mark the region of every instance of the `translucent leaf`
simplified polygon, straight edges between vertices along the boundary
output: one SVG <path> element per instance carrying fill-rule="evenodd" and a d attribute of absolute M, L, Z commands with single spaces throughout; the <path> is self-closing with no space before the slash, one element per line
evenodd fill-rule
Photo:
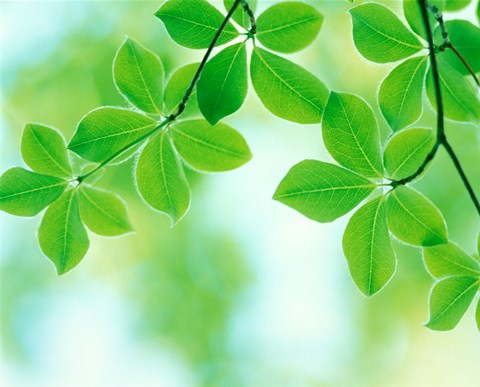
<path fill-rule="evenodd" d="M 151 207 L 168 215 L 171 219 L 172 223 L 172 227 L 184 216 L 188 209 L 190 204 L 190 189 L 184 173 L 183 166 L 175 153 L 170 140 L 165 131 L 154 137 L 147 145 L 142 152 L 138 160 L 136 171 L 136 180 L 139 191 L 143 198 Z"/>
<path fill-rule="evenodd" d="M 182 46 L 194 49 L 200 49 L 207 48 L 211 43 L 218 29 L 224 20 L 224 16 L 214 7 L 205 0 L 168 0 L 159 8 L 155 14 L 165 25 L 170 37 L 177 43 Z M 219 39 L 217 45 L 225 44 L 240 35 L 233 25 L 229 22 Z"/>
<path fill-rule="evenodd" d="M 128 145 L 140 139 L 153 130 L 156 126 L 157 122 L 150 118 L 130 110 L 110 107 L 103 107 L 92 111 L 82 118 L 70 143 L 68 148 L 87 160 L 95 162 L 101 162 L 118 153 Z"/>
<path fill-rule="evenodd" d="M 232 19 L 236 22 L 241 26 L 247 30 L 250 28 L 250 19 L 249 17 L 241 5 L 239 5 L 232 16 Z M 226 10 L 229 11 L 234 4 L 235 0 L 224 0 L 224 5 Z M 248 4 L 250 9 L 254 12 L 256 8 L 257 4 L 257 0 L 248 0 Z"/>
<path fill-rule="evenodd" d="M 285 59 L 259 48 L 255 48 L 252 54 L 250 71 L 253 85 L 258 96 L 267 109 L 277 116 L 287 120 L 303 124 L 320 123 L 328 97 L 328 91 L 324 84 L 312 74 L 303 68 Z"/>
<path fill-rule="evenodd" d="M 239 43 L 230 46 L 222 50 L 207 63 L 203 71 L 197 86 L 197 96 L 200 109 L 205 118 L 213 125 L 226 116 L 236 112 L 242 105 L 246 97 L 248 88 L 247 71 L 247 53 L 245 43 Z"/>
<path fill-rule="evenodd" d="M 476 73 L 480 72 L 480 28 L 465 20 L 452 20 L 445 22 L 449 37 L 452 44 L 460 53 L 465 59 Z M 439 53 L 442 58 L 458 71 L 463 74 L 466 75 L 470 74 L 467 68 L 453 51 L 449 49 Z M 438 45 L 442 45 L 443 41 L 441 30 L 438 26 L 435 30 L 435 40 Z"/>
<path fill-rule="evenodd" d="M 51 205 L 45 213 L 39 228 L 38 237 L 41 248 L 45 255 L 53 261 L 57 269 L 59 275 L 66 273 L 78 265 L 85 255 L 89 247 L 89 239 L 80 217 L 78 201 L 75 189 L 70 189 L 63 194 L 55 203 Z"/>
<path fill-rule="evenodd" d="M 305 160 L 291 168 L 276 190 L 273 198 L 294 209 L 311 219 L 321 222 L 330 222 L 349 212 L 354 208 L 374 190 L 375 184 L 365 178 L 339 166 L 314 160 Z"/>
<path fill-rule="evenodd" d="M 472 122 L 476 124 L 480 121 L 480 103 L 477 91 L 474 86 L 440 56 L 438 59 L 440 81 L 445 117 L 455 121 L 465 122 Z M 427 79 L 426 83 L 427 91 L 427 95 L 432 106 L 436 111 L 436 102 L 434 84 L 431 69 L 427 74 Z"/>
<path fill-rule="evenodd" d="M 480 276 L 480 263 L 475 260 L 465 252 L 457 245 L 450 241 L 448 244 L 424 248 L 423 253 L 426 266 L 433 277 L 440 278 L 455 275 Z"/>
<path fill-rule="evenodd" d="M 427 65 L 427 57 L 421 57 L 408 59 L 393 69 L 383 81 L 378 94 L 379 105 L 383 115 L 393 131 L 397 131 L 416 122 L 420 118 L 423 107 L 423 88 Z"/>
<path fill-rule="evenodd" d="M 475 316 L 478 329 L 480 332 L 480 300 L 479 298 L 477 305 L 476 312 Z M 480 2 L 479 4 L 479 10 L 480 8 Z"/>
<path fill-rule="evenodd" d="M 23 133 L 21 147 L 22 156 L 26 164 L 35 171 L 44 174 L 61 177 L 71 177 L 73 172 L 67 152 L 64 138 L 62 134 L 56 130 L 52 128 L 38 124 L 27 124 Z"/>
<path fill-rule="evenodd" d="M 451 330 L 456 326 L 470 305 L 479 287 L 480 281 L 476 278 L 464 276 L 455 276 L 443 279 L 435 283 L 432 289 L 429 297 L 430 319 L 425 325 L 431 329 L 441 331 Z"/>
<path fill-rule="evenodd" d="M 403 9 L 405 17 L 408 23 L 414 32 L 421 37 L 426 40 L 427 37 L 419 5 L 418 0 L 403 0 Z M 441 12 L 444 8 L 445 4 L 445 0 L 429 0 L 429 4 L 437 7 Z M 428 13 L 430 22 L 430 26 L 435 26 L 437 23 L 433 13 L 429 11 Z"/>
<path fill-rule="evenodd" d="M 382 5 L 374 3 L 366 3 L 353 8 L 348 12 L 352 15 L 353 29 L 353 37 L 355 45 L 362 56 L 371 61 L 379 63 L 385 63 L 398 61 L 419 52 L 423 47 L 417 37 L 411 32 L 406 27 L 391 10 Z"/>
<path fill-rule="evenodd" d="M 348 224 L 343 237 L 343 250 L 347 259 L 351 275 L 359 288 L 365 295 L 371 296 L 381 290 L 392 277 L 396 268 L 396 258 L 395 253 L 391 245 L 390 237 L 386 221 L 386 209 L 384 197 L 379 197 L 362 206 L 352 217 Z"/>
<path fill-rule="evenodd" d="M 179 104 L 182 100 L 187 90 L 190 85 L 199 66 L 199 63 L 194 63 L 182 67 L 175 71 L 168 81 L 165 89 L 164 100 L 167 115 L 174 113 Z M 197 101 L 196 90 L 194 90 L 186 106 L 184 113 L 182 113 L 182 117 L 190 115 L 198 110 L 198 105 Z"/>
<path fill-rule="evenodd" d="M 386 146 L 384 154 L 384 164 L 389 176 L 393 180 L 400 180 L 409 176 L 416 172 L 423 162 L 430 151 L 432 150 L 436 140 L 433 131 L 429 129 L 417 128 L 400 131 L 390 138 Z"/>
<path fill-rule="evenodd" d="M 445 222 L 440 212 L 429 199 L 414 189 L 404 186 L 400 186 L 393 190 L 390 194 L 387 201 L 387 220 L 389 228 L 396 237 L 402 241 L 417 246 L 432 246 L 440 244 L 444 244 L 448 242 L 448 236 Z"/>
<path fill-rule="evenodd" d="M 350 94 L 343 94 L 332 92 L 328 101 L 323 118 L 322 126 L 322 130 L 324 142 L 327 149 L 332 156 L 339 164 L 364 176 L 371 177 L 379 177 L 383 176 L 383 168 L 380 148 L 378 126 L 373 112 L 368 104 L 362 99 L 357 96 Z"/>
<path fill-rule="evenodd" d="M 142 46 L 131 38 L 127 38 L 118 51 L 115 58 L 113 66 L 114 81 L 120 91 L 128 101 L 142 111 L 153 114 L 161 114 L 163 105 L 164 71 L 162 62 L 154 53 Z"/>
<path fill-rule="evenodd" d="M 280 52 L 286 53 L 290 53 L 301 50 L 311 44 L 319 32 L 323 22 L 323 15 L 310 5 L 298 2 L 284 2 L 272 6 L 262 13 L 257 20 L 257 32 L 256 36 L 259 42 L 267 48 Z"/>
<path fill-rule="evenodd" d="M 81 185 L 78 191 L 78 195 L 81 217 L 87 227 L 96 234 L 106 236 L 117 236 L 133 231 L 132 227 L 128 218 L 127 209 L 125 203 L 119 196 L 112 193 L 85 185 Z"/>
<path fill-rule="evenodd" d="M 446 10 L 449 11 L 457 11 L 466 7 L 471 1 L 472 0 L 445 0 L 446 5 L 445 6 Z"/>
<path fill-rule="evenodd" d="M 62 179 L 29 171 L 19 167 L 15 167 L 6 171 L 0 178 L 0 210 L 18 216 L 33 216 L 37 214 L 57 199 L 64 191 L 68 182 Z"/>
<path fill-rule="evenodd" d="M 207 172 L 216 172 L 232 170 L 241 166 L 250 160 L 252 156 L 248 145 L 243 137 L 236 131 L 232 128 L 222 123 L 212 126 L 206 120 L 192 120 L 179 122 L 172 127 L 172 137 L 175 147 L 185 162 L 195 169 Z"/>

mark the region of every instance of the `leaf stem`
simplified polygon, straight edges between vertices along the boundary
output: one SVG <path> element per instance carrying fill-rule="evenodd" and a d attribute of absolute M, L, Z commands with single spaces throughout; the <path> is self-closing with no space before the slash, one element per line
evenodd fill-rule
<path fill-rule="evenodd" d="M 241 2 L 242 6 L 249 17 L 251 26 L 248 35 L 253 38 L 257 31 L 257 27 L 256 20 L 254 14 L 247 1 L 248 0 L 241 0 Z"/>

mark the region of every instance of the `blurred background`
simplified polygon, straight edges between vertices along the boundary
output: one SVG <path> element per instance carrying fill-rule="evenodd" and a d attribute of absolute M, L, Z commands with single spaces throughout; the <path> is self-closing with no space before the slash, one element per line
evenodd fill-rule
<path fill-rule="evenodd" d="M 331 160 L 322 145 L 320 125 L 301 126 L 278 119 L 264 109 L 251 89 L 244 108 L 225 120 L 243 133 L 250 145 L 255 158 L 243 168 L 226 174 L 204 175 L 188 172 L 193 194 L 191 210 L 178 226 L 170 230 L 168 218 L 149 209 L 140 199 L 132 183 L 133 160 L 107 170 L 98 184 L 118 192 L 127 202 L 136 233 L 112 240 L 91 235 L 91 249 L 76 270 L 58 279 L 50 261 L 42 255 L 35 236 L 41 216 L 29 220 L 0 213 L 0 326 L 1 352 L 0 385 L 5 386 L 127 387 L 132 386 L 479 386 L 480 340 L 472 307 L 455 330 L 445 333 L 431 332 L 421 325 L 427 320 L 427 296 L 432 281 L 424 270 L 420 250 L 396 243 L 399 261 L 396 275 L 383 292 L 367 300 L 354 286 L 341 250 L 341 236 L 349 216 L 323 226 L 270 199 L 276 187 L 291 166 L 306 158 Z M 153 16 L 161 1 L 0 1 L 1 171 L 22 163 L 19 150 L 22 131 L 26 122 L 39 122 L 59 128 L 69 140 L 82 115 L 101 105 L 127 106 L 114 88 L 111 72 L 113 56 L 127 34 L 160 55 L 168 73 L 182 65 L 200 60 L 204 52 L 180 48 L 168 38 L 161 22 Z M 324 26 L 314 45 L 290 57 L 317 75 L 333 90 L 358 93 L 374 105 L 385 142 L 389 132 L 374 102 L 379 83 L 394 65 L 377 65 L 364 61 L 353 48 L 348 3 L 342 0 L 311 1 L 325 16 Z M 427 174 L 416 186 L 442 210 L 448 222 L 450 237 L 468 251 L 473 253 L 480 225 L 478 217 L 448 158 L 442 151 Z M 480 194 L 480 133 L 477 126 L 447 122 L 447 132 L 475 188 Z M 435 117 L 427 103 L 420 126 L 433 127 Z M 474 23 L 475 0 L 468 9 L 446 18 L 467 17 Z M 397 11 L 401 1 L 383 1 Z M 260 0 L 259 11 L 276 2 Z"/>

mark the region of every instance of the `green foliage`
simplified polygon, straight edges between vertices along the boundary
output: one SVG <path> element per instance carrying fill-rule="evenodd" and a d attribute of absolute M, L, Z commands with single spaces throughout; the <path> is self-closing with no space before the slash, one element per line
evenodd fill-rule
<path fill-rule="evenodd" d="M 230 127 L 222 123 L 212 126 L 206 120 L 193 120 L 180 122 L 172 127 L 172 137 L 175 147 L 185 162 L 193 168 L 200 171 L 211 172 L 229 171 L 237 168 L 243 165 L 250 160 L 252 156 L 248 145 L 242 136 L 236 131 Z"/>
<path fill-rule="evenodd" d="M 457 245 L 450 241 L 448 244 L 440 245 L 426 248 L 423 250 L 425 265 L 433 277 L 438 278 L 457 275 L 462 276 L 480 276 L 480 263 L 474 259 L 465 252 Z"/>
<path fill-rule="evenodd" d="M 383 168 L 380 148 L 378 127 L 373 112 L 367 103 L 357 96 L 350 94 L 343 94 L 332 92 L 328 101 L 323 118 L 322 131 L 325 145 L 332 157 L 341 165 L 361 175 L 368 177 L 381 177 L 383 174 Z"/>
<path fill-rule="evenodd" d="M 34 216 L 40 212 L 58 198 L 63 192 L 67 186 L 68 182 L 57 177 L 45 175 L 29 171 L 19 167 L 15 167 L 6 171 L 0 178 L 0 210 L 18 216 Z"/>
<path fill-rule="evenodd" d="M 420 56 L 408 59 L 393 69 L 383 81 L 380 87 L 378 98 L 379 105 L 383 115 L 394 132 L 414 123 L 419 119 L 422 112 L 423 102 L 423 97 L 422 92 L 427 66 L 427 57 Z"/>
<path fill-rule="evenodd" d="M 205 0 L 169 0 L 160 7 L 155 14 L 164 23 L 171 38 L 177 43 L 182 46 L 194 49 L 203 49 L 209 46 L 224 18 L 222 14 L 214 7 Z M 218 45 L 224 44 L 234 39 L 240 35 L 232 24 L 228 23 L 217 44 Z"/>
<path fill-rule="evenodd" d="M 169 79 L 165 88 L 164 99 L 166 115 L 172 114 L 179 104 L 193 79 L 196 72 L 199 66 L 199 63 L 194 63 L 182 67 L 175 71 Z M 198 108 L 197 100 L 195 91 L 194 91 L 185 110 L 184 115 L 189 115 L 195 112 Z"/>
<path fill-rule="evenodd" d="M 427 36 L 425 28 L 423 24 L 422 18 L 419 5 L 418 0 L 403 0 L 403 11 L 406 19 L 411 28 L 415 33 L 421 37 L 426 40 Z M 430 0 L 429 3 L 434 6 L 441 11 L 445 8 L 445 0 Z M 434 15 L 431 11 L 429 14 L 429 21 L 431 26 L 433 26 L 437 23 Z"/>
<path fill-rule="evenodd" d="M 242 27 L 247 30 L 250 28 L 251 24 L 250 19 L 246 12 L 244 11 L 243 7 L 239 6 L 232 15 L 232 19 L 238 24 Z M 224 0 L 224 6 L 227 11 L 230 10 L 233 5 L 235 0 Z M 257 0 L 249 0 L 248 2 L 249 8 L 253 11 L 255 11 L 257 4 Z"/>
<path fill-rule="evenodd" d="M 350 272 L 355 282 L 361 291 L 367 296 L 371 296 L 381 290 L 391 278 L 394 274 L 396 266 L 396 256 L 391 244 L 388 228 L 387 229 L 385 198 L 381 196 L 367 203 L 358 210 L 351 218 L 344 233 L 343 242 L 343 249 L 348 262 Z"/>
<path fill-rule="evenodd" d="M 57 269 L 59 276 L 75 268 L 85 255 L 89 247 L 89 241 L 87 233 L 82 223 L 80 216 L 77 194 L 76 189 L 70 189 L 63 194 L 57 201 L 48 208 L 44 215 L 39 228 L 38 237 L 41 248 L 45 255 L 53 261 Z"/>
<path fill-rule="evenodd" d="M 390 178 L 394 180 L 400 180 L 414 174 L 422 164 L 425 159 L 434 146 L 436 140 L 434 134 L 430 129 L 415 128 L 403 130 L 395 134 L 388 142 L 385 148 L 384 157 L 384 164 Z"/>
<path fill-rule="evenodd" d="M 466 7 L 471 1 L 472 0 L 445 0 L 445 9 L 448 11 L 455 11 L 460 10 Z"/>
<path fill-rule="evenodd" d="M 163 94 L 164 72 L 163 65 L 159 58 L 153 53 L 142 46 L 131 38 L 127 38 L 118 51 L 114 61 L 113 70 L 114 80 L 119 90 L 129 102 L 142 111 L 153 114 L 161 115 L 163 104 Z"/>
<path fill-rule="evenodd" d="M 73 172 L 67 153 L 65 141 L 63 135 L 55 129 L 39 124 L 27 124 L 23 133 L 21 147 L 22 156 L 25 162 L 33 171 L 48 175 L 60 177 L 71 177 Z"/>
<path fill-rule="evenodd" d="M 247 75 L 247 52 L 244 42 L 229 46 L 220 52 L 207 63 L 197 86 L 197 94 L 199 107 L 204 117 L 213 125 L 226 116 L 231 114 L 240 109 L 246 97 L 248 88 Z"/>
<path fill-rule="evenodd" d="M 411 32 L 406 27 L 391 10 L 382 5 L 374 3 L 367 3 L 354 7 L 348 12 L 352 15 L 353 29 L 353 37 L 355 45 L 362 56 L 371 61 L 379 63 L 383 63 L 394 62 L 403 59 L 420 51 L 423 47 L 417 37 Z"/>
<path fill-rule="evenodd" d="M 418 246 L 432 246 L 449 242 L 445 222 L 440 212 L 430 200 L 414 189 L 404 186 L 399 186 L 390 193 L 387 202 L 387 216 L 389 228 L 394 235 L 403 242 Z"/>
<path fill-rule="evenodd" d="M 258 96 L 267 109 L 279 117 L 302 124 L 311 124 L 320 122 L 328 97 L 328 90 L 321 81 L 308 71 L 288 60 L 260 48 L 255 48 L 252 53 L 250 71 L 253 85 Z"/>
<path fill-rule="evenodd" d="M 286 53 L 290 53 L 301 50 L 311 44 L 319 32 L 323 22 L 323 15 L 310 5 L 298 2 L 285 2 L 273 5 L 265 11 L 258 17 L 257 24 L 257 38 L 259 42 L 267 48 L 276 51 Z"/>
<path fill-rule="evenodd" d="M 480 332 L 480 298 L 477 304 L 476 312 L 475 316 L 478 329 Z"/>

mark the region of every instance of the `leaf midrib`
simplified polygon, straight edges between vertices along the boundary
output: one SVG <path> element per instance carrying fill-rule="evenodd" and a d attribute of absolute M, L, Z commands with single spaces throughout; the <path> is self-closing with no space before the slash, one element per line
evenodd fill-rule
<path fill-rule="evenodd" d="M 288 197 L 292 197 L 305 195 L 313 193 L 320 193 L 332 191 L 347 190 L 359 188 L 374 188 L 377 186 L 373 184 L 366 184 L 364 185 L 349 186 L 335 187 L 328 187 L 321 189 L 310 190 L 293 192 L 284 194 L 276 195 L 275 194 L 275 199 L 279 199 Z"/>
<path fill-rule="evenodd" d="M 259 36 L 263 34 L 267 34 L 270 33 L 284 29 L 287 29 L 292 27 L 303 23 L 307 23 L 311 21 L 321 19 L 321 17 L 317 15 L 317 16 L 298 20 L 289 24 L 285 24 L 266 30 L 262 30 L 258 31 L 256 35 Z"/>

